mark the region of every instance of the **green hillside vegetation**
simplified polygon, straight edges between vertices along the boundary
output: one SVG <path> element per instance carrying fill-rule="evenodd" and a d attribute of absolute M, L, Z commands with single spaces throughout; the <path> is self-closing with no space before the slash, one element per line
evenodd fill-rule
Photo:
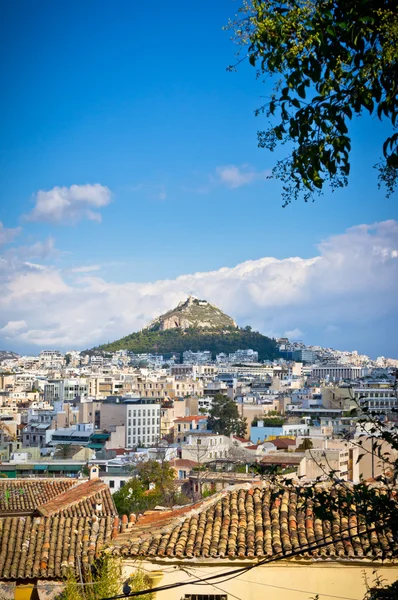
<path fill-rule="evenodd" d="M 158 353 L 162 354 L 175 353 L 181 353 L 188 350 L 196 351 L 211 350 L 214 359 L 216 354 L 233 352 L 239 349 L 253 349 L 259 353 L 259 360 L 273 360 L 280 355 L 275 341 L 247 327 L 243 329 L 231 327 L 224 330 L 216 329 L 203 329 L 191 328 L 183 330 L 179 329 L 170 329 L 162 331 L 156 331 L 145 329 L 127 336 L 121 339 L 94 349 L 109 352 L 125 349 L 137 353 Z"/>

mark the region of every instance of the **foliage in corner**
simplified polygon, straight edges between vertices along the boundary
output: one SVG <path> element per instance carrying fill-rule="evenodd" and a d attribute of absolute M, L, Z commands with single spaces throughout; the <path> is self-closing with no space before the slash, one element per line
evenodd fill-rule
<path fill-rule="evenodd" d="M 66 576 L 65 587 L 62 593 L 58 596 L 58 600 L 100 600 L 107 597 L 117 596 L 122 590 L 122 563 L 120 558 L 104 553 L 94 564 L 91 569 L 87 569 L 84 574 L 84 581 L 82 585 L 73 569 L 69 569 Z"/>
<path fill-rule="evenodd" d="M 396 130 L 398 111 L 398 14 L 395 0 L 289 0 L 282 2 L 275 0 L 244 0 L 236 19 L 228 26 L 233 29 L 235 41 L 242 47 L 251 65 L 256 68 L 258 77 L 270 76 L 275 83 L 270 100 L 256 111 L 257 115 L 264 114 L 269 120 L 268 128 L 258 133 L 258 146 L 272 151 L 280 144 L 290 144 L 291 154 L 277 162 L 271 176 L 282 181 L 284 206 L 302 196 L 306 202 L 322 191 L 327 182 L 333 189 L 346 186 L 350 170 L 351 139 L 349 133 L 349 121 L 365 112 L 391 124 L 391 132 L 383 144 L 382 157 L 375 166 L 379 171 L 379 184 L 384 183 L 388 197 L 395 189 L 398 176 L 398 134 Z"/>

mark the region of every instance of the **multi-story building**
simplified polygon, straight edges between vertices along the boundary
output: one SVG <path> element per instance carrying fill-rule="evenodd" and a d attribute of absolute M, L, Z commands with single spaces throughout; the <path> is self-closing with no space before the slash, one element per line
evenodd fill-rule
<path fill-rule="evenodd" d="M 77 378 L 75 379 L 71 379 L 49 380 L 44 386 L 44 400 L 52 404 L 55 402 L 60 401 L 61 403 L 68 402 L 88 397 L 88 384 L 86 379 L 82 378 Z"/>
<path fill-rule="evenodd" d="M 150 446 L 155 444 L 159 441 L 160 435 L 160 412 L 161 406 L 159 400 L 152 398 L 142 398 L 136 399 L 131 398 L 123 400 L 126 407 L 126 447 L 130 448 L 138 446 Z"/>
<path fill-rule="evenodd" d="M 317 356 L 315 352 L 306 348 L 301 348 L 293 351 L 292 356 L 292 360 L 295 361 L 312 364 L 316 361 Z"/>
<path fill-rule="evenodd" d="M 205 463 L 217 459 L 227 458 L 229 454 L 230 450 L 233 445 L 233 440 L 229 437 L 211 432 L 198 430 L 196 431 L 191 431 L 187 437 L 187 442 L 181 446 L 181 458 L 191 460 L 197 463 Z"/>
<path fill-rule="evenodd" d="M 315 479 L 319 477 L 329 477 L 332 471 L 335 477 L 343 481 L 351 481 L 355 483 L 359 482 L 358 452 L 358 448 L 350 444 L 338 442 L 336 442 L 335 447 L 315 448 L 305 451 L 305 468 L 303 464 L 301 475 L 304 475 L 304 470 L 306 479 Z M 333 442 L 328 442 L 328 446 L 333 444 Z"/>
<path fill-rule="evenodd" d="M 373 382 L 375 381 L 353 388 L 353 396 L 356 404 L 367 409 L 371 412 L 375 413 L 389 413 L 398 410 L 398 399 L 396 390 L 392 386 L 391 382 Z"/>
<path fill-rule="evenodd" d="M 189 434 L 193 431 L 199 430 L 203 431 L 206 430 L 207 422 L 207 418 L 203 416 L 184 416 L 174 420 L 174 439 L 177 443 L 181 443 L 186 442 Z"/>
<path fill-rule="evenodd" d="M 186 364 L 197 364 L 195 365 L 211 363 L 212 359 L 212 355 L 211 351 L 200 351 L 196 352 L 190 351 L 184 351 L 183 354 L 183 363 Z"/>
<path fill-rule="evenodd" d="M 364 376 L 366 374 L 366 370 L 361 367 L 342 364 L 329 364 L 325 365 L 314 365 L 312 368 L 312 377 L 320 379 L 328 379 L 336 381 L 343 379 L 354 380 Z"/>
<path fill-rule="evenodd" d="M 230 364 L 239 363 L 248 363 L 246 362 L 254 363 L 258 363 L 258 352 L 251 349 L 244 350 L 240 349 L 232 353 L 229 353 L 228 360 Z"/>

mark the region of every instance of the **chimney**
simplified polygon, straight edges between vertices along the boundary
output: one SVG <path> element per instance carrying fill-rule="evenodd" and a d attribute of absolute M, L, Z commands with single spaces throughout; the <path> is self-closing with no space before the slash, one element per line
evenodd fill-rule
<path fill-rule="evenodd" d="M 99 478 L 99 469 L 98 465 L 90 465 L 89 470 L 89 480 L 91 481 Z"/>

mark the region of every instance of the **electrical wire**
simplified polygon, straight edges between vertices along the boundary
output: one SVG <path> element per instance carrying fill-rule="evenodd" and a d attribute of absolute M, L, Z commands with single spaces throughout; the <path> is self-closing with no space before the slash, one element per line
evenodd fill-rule
<path fill-rule="evenodd" d="M 336 598 L 339 600 L 358 600 L 360 599 L 344 597 L 337 595 L 328 594 L 315 591 L 302 590 L 295 588 L 290 588 L 282 586 L 260 582 L 252 581 L 254 580 L 241 579 L 241 581 L 273 588 L 290 591 L 294 591 L 300 593 L 311 594 L 328 597 L 329 598 Z M 213 572 L 208 570 L 200 569 L 201 572 L 209 573 Z M 188 573 L 188 570 L 185 568 L 181 570 Z M 200 570 L 198 569 L 192 568 L 194 570 Z M 198 577 L 197 575 L 191 574 L 194 576 Z M 225 592 L 226 593 L 231 594 L 231 592 Z M 212 584 L 215 588 L 214 584 Z"/>
<path fill-rule="evenodd" d="M 221 591 L 229 596 L 231 596 L 237 600 L 243 600 L 243 599 L 235 595 L 230 592 L 228 592 L 224 589 L 213 583 L 211 586 Z M 187 568 L 182 568 L 183 571 L 192 576 L 196 577 L 196 579 L 203 582 L 207 585 L 207 581 L 204 579 L 199 578 L 198 576 L 189 572 Z"/>
<path fill-rule="evenodd" d="M 241 580 L 252 584 L 265 586 L 283 590 L 288 591 L 293 591 L 298 593 L 313 594 L 317 594 L 321 597 L 333 598 L 340 600 L 360 600 L 355 598 L 347 597 L 319 592 L 298 589 L 296 588 L 292 588 L 281 586 L 260 582 L 252 581 L 254 580 L 241 579 Z"/>
<path fill-rule="evenodd" d="M 318 544 L 310 545 L 288 554 L 278 553 L 272 557 L 267 557 L 254 564 L 232 570 L 228 573 L 213 575 L 206 579 L 201 580 L 195 585 L 201 585 L 206 584 L 211 581 L 219 579 L 227 574 L 228 577 L 217 583 L 223 583 L 232 579 L 259 566 L 300 555 L 305 552 L 322 548 L 341 541 L 350 540 L 350 537 L 356 537 L 359 535 L 369 534 L 377 531 L 377 528 L 368 529 L 364 532 L 358 533 L 353 536 L 340 537 L 340 538 Z M 117 600 L 120 598 L 129 598 L 141 595 L 160 592 L 196 583 L 191 581 L 186 581 L 182 582 L 178 582 L 135 592 L 128 594 L 122 594 L 100 599 L 103 600 Z M 357 530 L 357 526 L 341 531 L 341 533 L 348 532 L 353 529 Z"/>

